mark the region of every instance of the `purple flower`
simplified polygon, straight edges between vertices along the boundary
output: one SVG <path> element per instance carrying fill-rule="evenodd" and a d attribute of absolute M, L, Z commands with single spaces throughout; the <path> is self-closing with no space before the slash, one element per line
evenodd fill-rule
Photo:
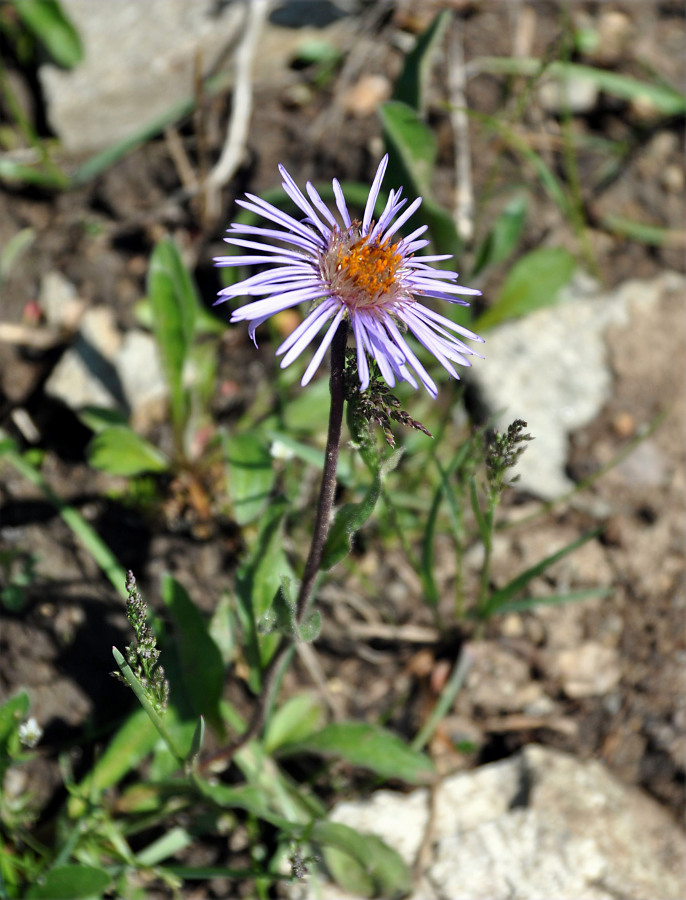
<path fill-rule="evenodd" d="M 230 322 L 249 321 L 249 333 L 254 342 L 257 327 L 274 314 L 304 302 L 311 305 L 306 317 L 277 349 L 282 368 L 288 366 L 313 342 L 325 324 L 331 322 L 303 376 L 302 386 L 312 379 L 341 322 L 347 317 L 354 335 L 361 389 L 365 391 L 371 378 L 367 356 L 375 360 L 385 381 L 392 387 L 399 379 L 418 387 L 415 374 L 433 397 L 438 388 L 404 337 L 408 330 L 454 378 L 460 378 L 454 365 L 471 366 L 468 356 L 480 356 L 456 335 L 482 343 L 482 338 L 417 301 L 419 297 L 435 298 L 467 306 L 467 302 L 454 295 L 477 295 L 481 292 L 455 284 L 457 273 L 435 268 L 431 265 L 451 255 L 415 257 L 414 253 L 430 243 L 419 238 L 428 228 L 424 225 L 402 239 L 395 236 L 422 203 L 419 197 L 397 216 L 407 201 L 401 199 L 402 190 L 391 191 L 385 208 L 376 224 L 372 218 L 388 159 L 387 155 L 381 160 L 370 190 L 361 222 L 351 220 L 339 182 L 332 181 L 339 223 L 309 181 L 306 185 L 309 201 L 282 165 L 283 189 L 306 217 L 300 222 L 251 193 L 236 203 L 274 223 L 278 228 L 231 224 L 226 242 L 253 252 L 244 255 L 215 258 L 217 266 L 267 265 L 271 267 L 221 291 L 218 303 L 243 295 L 261 297 L 233 311 Z M 277 241 L 287 247 L 274 246 L 270 241 Z"/>

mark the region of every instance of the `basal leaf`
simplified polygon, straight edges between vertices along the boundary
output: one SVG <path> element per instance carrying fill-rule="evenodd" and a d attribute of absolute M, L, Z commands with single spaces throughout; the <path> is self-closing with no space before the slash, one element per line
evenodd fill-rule
<path fill-rule="evenodd" d="M 179 654 L 181 675 L 194 716 L 204 716 L 217 732 L 223 736 L 224 727 L 219 708 L 224 680 L 224 665 L 220 651 L 209 634 L 208 626 L 199 610 L 191 600 L 187 592 L 173 577 L 165 575 L 162 582 L 162 596 L 176 627 L 175 636 Z"/>
<path fill-rule="evenodd" d="M 423 106 L 422 101 L 433 53 L 444 34 L 450 19 L 450 14 L 446 9 L 435 16 L 427 28 L 417 39 L 415 46 L 406 58 L 403 69 L 396 81 L 393 94 L 393 99 L 404 103 L 419 112 Z"/>
<path fill-rule="evenodd" d="M 403 184 L 408 194 L 429 197 L 431 192 L 431 181 L 437 154 L 437 146 L 435 136 L 431 130 L 422 120 L 416 110 L 405 103 L 394 100 L 383 104 L 380 111 L 386 142 L 390 157 L 387 178 L 389 183 Z"/>
<path fill-rule="evenodd" d="M 72 68 L 83 60 L 83 48 L 78 32 L 65 13 L 61 5 L 55 0 L 13 0 L 14 7 L 26 26 L 45 48 L 54 62 L 65 68 Z"/>
<path fill-rule="evenodd" d="M 164 472 L 170 467 L 170 461 L 166 455 L 152 444 L 125 425 L 115 425 L 101 429 L 91 441 L 88 447 L 88 462 L 95 468 L 108 472 L 113 475 L 132 476 L 147 472 Z"/>
<path fill-rule="evenodd" d="M 424 782 L 433 773 L 433 765 L 427 757 L 413 750 L 396 735 L 377 726 L 356 722 L 331 724 L 301 740 L 281 748 L 281 753 L 289 755 L 304 751 L 342 759 L 354 765 L 371 770 L 385 778 L 395 778 L 411 783 Z"/>
<path fill-rule="evenodd" d="M 496 613 L 511 609 L 511 602 L 519 595 L 532 580 L 545 572 L 549 567 L 599 535 L 601 529 L 595 529 L 584 534 L 561 549 L 550 555 L 518 575 L 502 588 L 492 593 L 482 611 L 482 617 L 487 618 Z"/>
<path fill-rule="evenodd" d="M 319 698 L 311 694 L 299 694 L 289 699 L 280 707 L 276 710 L 268 724 L 264 739 L 264 747 L 266 752 L 271 754 L 282 745 L 304 739 L 316 729 L 321 722 L 324 714 L 324 709 Z"/>
<path fill-rule="evenodd" d="M 159 739 L 158 733 L 145 711 L 140 707 L 132 713 L 118 730 L 94 765 L 79 786 L 78 793 L 97 798 L 101 792 L 115 784 L 136 767 L 151 751 Z M 75 818 L 82 814 L 85 808 L 85 803 L 79 796 L 72 796 L 67 803 L 70 816 Z"/>
<path fill-rule="evenodd" d="M 489 266 L 497 265 L 507 259 L 514 251 L 524 226 L 527 207 L 525 195 L 519 195 L 510 200 L 496 220 L 486 238 L 478 249 L 472 278 Z"/>
<path fill-rule="evenodd" d="M 233 513 L 238 524 L 243 525 L 255 519 L 260 513 L 267 503 L 275 480 L 275 474 L 270 453 L 260 438 L 255 434 L 244 432 L 239 434 L 225 437 L 223 442 L 227 471 L 227 489 L 233 505 Z"/>
<path fill-rule="evenodd" d="M 410 890 L 410 874 L 401 856 L 377 836 L 367 833 L 360 833 L 346 825 L 328 821 L 316 821 L 312 827 L 311 840 L 323 848 L 326 862 L 335 879 L 347 891 L 370 897 L 398 898 L 405 895 Z"/>
<path fill-rule="evenodd" d="M 30 887 L 26 895 L 27 900 L 93 900 L 100 897 L 110 884 L 110 877 L 105 870 L 90 866 L 73 864 L 61 866 L 51 869 L 41 882 Z"/>
<path fill-rule="evenodd" d="M 170 390 L 172 422 L 177 430 L 183 428 L 188 414 L 188 402 L 183 383 L 183 370 L 194 335 L 196 314 L 200 303 L 196 288 L 182 260 L 177 247 L 171 239 L 163 239 L 156 246 L 152 255 L 148 275 L 147 289 L 153 316 L 153 330 L 159 347 L 163 370 Z"/>
<path fill-rule="evenodd" d="M 555 303 L 559 291 L 570 279 L 574 271 L 576 263 L 575 258 L 566 250 L 559 248 L 543 248 L 533 251 L 520 259 L 510 271 L 495 303 L 477 321 L 474 327 L 478 330 L 487 328 L 509 319 L 523 316 L 532 311 Z"/>

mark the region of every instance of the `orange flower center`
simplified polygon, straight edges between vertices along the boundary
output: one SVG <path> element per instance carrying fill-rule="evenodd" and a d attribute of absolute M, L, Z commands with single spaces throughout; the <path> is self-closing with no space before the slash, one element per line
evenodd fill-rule
<path fill-rule="evenodd" d="M 356 237 L 357 230 L 354 226 L 346 232 L 333 234 L 328 250 L 324 253 L 320 262 L 321 273 L 333 291 L 351 310 L 377 308 L 394 299 L 399 293 L 400 282 L 398 271 L 402 263 L 402 256 L 397 251 L 398 243 L 392 244 L 387 240 L 382 243 L 370 242 L 367 237 Z"/>

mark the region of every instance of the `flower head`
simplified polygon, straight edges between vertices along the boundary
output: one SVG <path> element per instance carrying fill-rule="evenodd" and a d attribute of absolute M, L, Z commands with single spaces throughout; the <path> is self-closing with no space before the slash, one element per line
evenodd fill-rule
<path fill-rule="evenodd" d="M 455 295 L 479 295 L 479 291 L 456 285 L 457 273 L 433 267 L 433 263 L 452 258 L 448 255 L 415 257 L 415 253 L 430 242 L 419 238 L 428 228 L 424 225 L 403 238 L 396 235 L 421 204 L 419 197 L 398 216 L 407 201 L 401 198 L 402 188 L 392 192 L 377 223 L 372 218 L 388 161 L 387 155 L 381 160 L 370 190 L 361 222 L 351 219 L 339 181 L 332 181 L 339 221 L 327 207 L 311 183 L 306 183 L 307 198 L 283 166 L 279 166 L 285 192 L 306 217 L 300 222 L 251 193 L 237 204 L 275 224 L 278 228 L 231 224 L 226 242 L 253 252 L 214 259 L 218 266 L 267 265 L 271 267 L 221 291 L 218 303 L 243 295 L 261 297 L 233 311 L 230 322 L 249 321 L 249 333 L 254 342 L 257 327 L 274 314 L 301 303 L 310 303 L 310 312 L 277 349 L 283 369 L 296 359 L 321 331 L 325 323 L 331 322 L 302 378 L 303 386 L 311 380 L 343 319 L 348 319 L 354 337 L 361 389 L 365 391 L 371 381 L 368 357 L 375 360 L 385 381 L 392 387 L 401 379 L 417 388 L 417 377 L 434 397 L 438 388 L 404 337 L 408 330 L 454 378 L 460 378 L 454 365 L 471 366 L 468 356 L 481 356 L 456 335 L 482 343 L 482 338 L 419 302 L 418 297 L 435 298 L 462 305 L 469 304 Z M 287 246 L 274 246 L 272 240 Z"/>

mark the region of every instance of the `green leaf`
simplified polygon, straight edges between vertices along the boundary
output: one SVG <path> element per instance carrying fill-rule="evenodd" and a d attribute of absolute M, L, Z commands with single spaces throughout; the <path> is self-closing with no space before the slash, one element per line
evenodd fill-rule
<path fill-rule="evenodd" d="M 101 896 L 110 884 L 110 877 L 105 870 L 89 866 L 73 864 L 61 866 L 51 869 L 40 883 L 32 886 L 25 895 L 29 900 L 92 900 Z"/>
<path fill-rule="evenodd" d="M 262 441 L 257 435 L 250 433 L 242 433 L 231 436 L 225 436 L 223 442 L 227 471 L 227 489 L 233 505 L 233 514 L 238 524 L 243 525 L 257 518 L 267 503 L 275 480 L 275 475 L 270 454 Z"/>
<path fill-rule="evenodd" d="M 78 410 L 79 419 L 89 428 L 94 432 L 98 433 L 111 426 L 127 426 L 127 420 L 125 416 L 117 410 L 103 407 L 91 406 L 86 406 Z"/>
<path fill-rule="evenodd" d="M 422 222 L 428 225 L 436 250 L 441 253 L 456 254 L 459 250 L 461 242 L 451 215 L 431 198 L 431 184 L 437 153 L 436 139 L 432 131 L 422 120 L 416 110 L 404 103 L 396 101 L 390 101 L 382 105 L 380 112 L 389 159 L 388 171 L 386 177 L 387 183 L 397 186 L 403 185 L 409 196 L 423 196 L 421 211 Z M 408 231 L 412 229 L 413 218 L 405 225 Z"/>
<path fill-rule="evenodd" d="M 187 761 L 192 764 L 193 764 L 202 750 L 205 736 L 205 725 L 204 718 L 200 716 L 191 741 L 191 746 L 187 757 Z"/>
<path fill-rule="evenodd" d="M 369 897 L 380 896 L 388 899 L 402 896 L 409 892 L 411 885 L 409 872 L 401 856 L 377 836 L 367 833 L 360 833 L 346 825 L 328 821 L 318 821 L 312 826 L 311 841 L 323 848 L 326 863 L 337 882 L 347 891 Z"/>
<path fill-rule="evenodd" d="M 61 172 L 49 166 L 43 167 L 43 162 L 32 164 L 23 163 L 10 159 L 0 157 L 0 179 L 10 182 L 20 182 L 48 189 L 62 189 L 67 187 L 69 183 L 68 177 Z"/>
<path fill-rule="evenodd" d="M 170 468 L 170 461 L 165 454 L 145 439 L 137 434 L 127 426 L 115 425 L 103 429 L 96 434 L 90 443 L 87 451 L 89 462 L 94 468 L 108 472 L 113 475 L 132 476 L 147 472 L 162 472 Z"/>
<path fill-rule="evenodd" d="M 172 423 L 178 436 L 185 425 L 188 414 L 188 399 L 183 383 L 184 366 L 194 336 L 196 313 L 200 305 L 197 290 L 174 242 L 170 239 L 163 239 L 156 246 L 152 254 L 148 276 L 147 289 L 153 315 L 153 329 L 160 351 L 162 365 L 170 391 Z"/>
<path fill-rule="evenodd" d="M 450 19 L 450 13 L 445 10 L 436 15 L 429 26 L 418 38 L 414 48 L 406 57 L 404 67 L 395 84 L 393 95 L 393 100 L 399 101 L 420 112 L 423 105 L 422 101 L 430 68 L 431 58 L 444 34 Z"/>
<path fill-rule="evenodd" d="M 148 867 L 156 865 L 160 862 L 180 852 L 192 843 L 194 839 L 186 829 L 176 825 L 166 832 L 138 853 L 136 858 L 140 865 Z"/>
<path fill-rule="evenodd" d="M 330 530 L 325 547 L 321 566 L 323 570 L 331 568 L 341 560 L 350 552 L 352 536 L 370 518 L 381 492 L 383 482 L 388 474 L 397 466 L 403 453 L 402 449 L 395 452 L 383 462 L 374 476 L 373 481 L 362 501 L 358 503 L 352 503 L 346 504 L 338 510 Z"/>
<path fill-rule="evenodd" d="M 523 591 L 527 584 L 534 578 L 542 574 L 552 565 L 596 537 L 601 533 L 602 529 L 598 528 L 584 534 L 564 547 L 540 561 L 510 581 L 507 585 L 491 594 L 481 613 L 482 618 L 488 618 L 492 615 L 512 608 L 511 603 L 518 594 Z"/>
<path fill-rule="evenodd" d="M 408 193 L 427 197 L 431 196 L 431 181 L 437 155 L 437 145 L 435 135 L 419 116 L 416 110 L 404 103 L 393 100 L 382 104 L 380 111 L 385 139 L 390 155 L 388 180 L 404 184 Z"/>
<path fill-rule="evenodd" d="M 310 752 L 345 760 L 353 765 L 372 770 L 384 778 L 395 778 L 411 783 L 424 782 L 433 772 L 433 765 L 426 756 L 413 750 L 394 734 L 377 726 L 356 722 L 329 724 L 321 730 L 301 740 L 281 748 L 281 754 L 288 755 L 303 752 Z"/>
<path fill-rule="evenodd" d="M 27 227 L 22 229 L 10 238 L 0 252 L 0 283 L 8 276 L 21 257 L 35 241 L 36 233 L 32 227 Z"/>
<path fill-rule="evenodd" d="M 266 754 L 271 754 L 282 745 L 303 740 L 309 735 L 320 725 L 324 715 L 324 709 L 319 698 L 311 694 L 301 694 L 288 699 L 273 715 L 267 726 L 263 743 Z"/>
<path fill-rule="evenodd" d="M 544 68 L 539 59 L 525 58 L 484 57 L 479 60 L 479 71 L 497 74 L 520 74 L 533 77 L 545 74 L 559 79 L 573 78 L 591 81 L 602 91 L 629 101 L 649 102 L 657 112 L 666 116 L 678 116 L 686 112 L 686 94 L 667 85 L 651 83 L 606 70 L 574 63 L 555 61 Z"/>
<path fill-rule="evenodd" d="M 224 727 L 219 708 L 224 681 L 224 665 L 220 651 L 210 636 L 206 622 L 184 588 L 171 575 L 164 575 L 162 582 L 162 596 L 175 624 L 175 639 L 179 651 L 181 675 L 194 716 L 204 716 L 219 735 L 224 736 Z"/>
<path fill-rule="evenodd" d="M 496 611 L 503 613 L 528 611 L 541 606 L 562 605 L 573 602 L 580 602 L 584 600 L 607 596 L 612 592 L 609 588 L 592 588 L 563 594 L 550 595 L 539 597 L 528 597 L 521 600 L 515 600 L 508 603 Z"/>
<path fill-rule="evenodd" d="M 600 219 L 600 226 L 609 232 L 651 246 L 684 248 L 686 244 L 686 239 L 684 231 L 647 224 L 615 215 L 608 215 Z"/>
<path fill-rule="evenodd" d="M 326 379 L 320 379 L 308 387 L 307 391 L 300 391 L 286 406 L 284 413 L 285 422 L 288 430 L 292 432 L 321 433 L 322 423 L 327 421 L 330 404 L 329 386 Z"/>
<path fill-rule="evenodd" d="M 509 201 L 502 213 L 498 217 L 486 238 L 478 249 L 472 273 L 472 277 L 476 276 L 487 267 L 497 265 L 507 259 L 514 250 L 522 232 L 526 217 L 527 203 L 524 195 L 518 195 Z"/>
<path fill-rule="evenodd" d="M 287 506 L 284 500 L 269 504 L 261 519 L 260 530 L 249 560 L 239 569 L 236 579 L 237 611 L 243 632 L 245 654 L 250 667 L 250 686 L 254 691 L 259 689 L 261 665 L 266 663 L 279 640 L 279 635 L 266 634 L 258 638 L 257 625 L 267 612 L 281 588 L 282 577 L 293 578 L 293 573 L 283 548 L 282 525 Z"/>
<path fill-rule="evenodd" d="M 77 818 L 85 812 L 85 801 L 81 798 L 86 795 L 95 799 L 106 789 L 117 783 L 136 767 L 152 750 L 159 739 L 158 733 L 144 709 L 136 709 L 118 730 L 91 770 L 77 788 L 79 796 L 72 796 L 68 802 L 68 810 L 71 818 Z"/>
<path fill-rule="evenodd" d="M 475 329 L 484 329 L 516 317 L 520 317 L 535 310 L 555 303 L 560 289 L 570 280 L 576 265 L 575 258 L 566 250 L 559 248 L 544 248 L 533 251 L 520 259 L 510 271 L 495 303 L 476 321 Z"/>
<path fill-rule="evenodd" d="M 0 774 L 3 770 L 3 763 L 5 758 L 14 752 L 12 736 L 17 734 L 18 725 L 28 716 L 30 705 L 29 695 L 23 691 L 9 699 L 0 706 Z M 16 738 L 17 750 L 18 748 L 18 738 Z"/>
<path fill-rule="evenodd" d="M 307 643 L 311 643 L 318 639 L 322 626 L 321 614 L 317 609 L 307 616 L 305 620 L 299 627 L 297 631 L 297 638 L 300 642 Z"/>
<path fill-rule="evenodd" d="M 57 0 L 13 0 L 14 7 L 26 26 L 43 45 L 54 62 L 65 68 L 72 68 L 83 60 L 83 47 L 78 33 Z"/>
<path fill-rule="evenodd" d="M 209 784 L 197 778 L 196 786 L 206 799 L 217 806 L 227 809 L 242 809 L 261 819 L 269 822 L 284 830 L 288 833 L 295 825 L 273 811 L 266 792 L 253 785 L 239 785 L 235 787 L 222 784 Z"/>
<path fill-rule="evenodd" d="M 210 621 L 209 632 L 213 640 L 219 649 L 226 667 L 233 660 L 237 642 L 236 623 L 234 613 L 234 603 L 229 590 L 222 593 Z"/>

